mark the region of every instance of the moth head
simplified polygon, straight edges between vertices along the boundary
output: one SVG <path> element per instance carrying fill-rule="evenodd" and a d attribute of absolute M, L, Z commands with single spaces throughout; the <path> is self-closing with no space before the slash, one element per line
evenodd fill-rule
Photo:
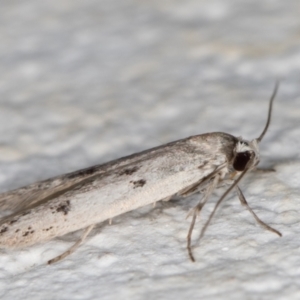
<path fill-rule="evenodd" d="M 242 139 L 243 138 L 238 138 L 238 141 L 234 149 L 233 154 L 233 166 L 234 170 L 239 171 L 243 171 L 247 168 L 249 170 L 256 166 L 259 162 L 259 151 L 258 144 L 260 143 L 268 129 L 271 119 L 272 108 L 273 102 L 277 92 L 279 84 L 280 83 L 276 82 L 275 87 L 271 96 L 269 104 L 268 116 L 267 121 L 263 130 L 259 137 L 251 141 L 250 142 Z"/>
<path fill-rule="evenodd" d="M 259 162 L 259 153 L 258 144 L 256 139 L 250 142 L 239 138 L 233 152 L 233 166 L 234 170 L 240 172 L 245 170 L 246 168 L 250 170 L 251 169 L 256 166 Z"/>

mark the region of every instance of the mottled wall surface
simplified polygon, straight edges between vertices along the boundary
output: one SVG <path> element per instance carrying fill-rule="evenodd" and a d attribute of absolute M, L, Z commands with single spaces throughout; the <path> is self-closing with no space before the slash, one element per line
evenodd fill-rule
<path fill-rule="evenodd" d="M 259 135 L 266 119 L 268 101 L 277 78 L 281 81 L 271 126 L 261 145 L 261 166 L 276 168 L 276 173 L 251 173 L 241 185 L 249 203 L 260 217 L 284 234 L 279 238 L 257 226 L 251 215 L 241 206 L 236 196 L 231 195 L 218 212 L 205 237 L 194 249 L 197 262 L 192 264 L 188 259 L 185 240 L 190 220 L 185 218 L 189 209 L 199 201 L 199 195 L 142 209 L 114 219 L 112 225 L 102 224 L 78 251 L 60 263 L 49 267 L 44 262 L 67 249 L 76 240 L 80 233 L 21 250 L 0 252 L 0 299 L 188 299 L 299 299 L 300 242 L 298 237 L 300 229 L 300 157 L 300 86 L 300 1 L 211 1 L 203 0 L 173 1 L 136 1 L 132 0 L 82 1 L 44 1 L 26 0 L 1 2 L 0 20 L 0 187 L 3 192 L 35 181 L 103 162 L 188 136 L 211 131 L 222 131 L 251 140 Z M 216 201 L 217 195 L 207 205 L 195 227 L 200 229 Z"/>

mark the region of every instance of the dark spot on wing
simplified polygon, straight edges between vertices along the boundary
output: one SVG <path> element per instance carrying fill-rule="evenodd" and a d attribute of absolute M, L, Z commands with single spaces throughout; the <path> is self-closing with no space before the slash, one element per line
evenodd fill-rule
<path fill-rule="evenodd" d="M 208 162 L 209 161 L 203 161 L 203 163 L 197 167 L 200 168 L 198 169 L 202 169 Z"/>
<path fill-rule="evenodd" d="M 14 232 L 16 233 L 20 231 L 20 229 L 18 229 Z"/>
<path fill-rule="evenodd" d="M 9 225 L 11 225 L 19 220 L 16 219 L 12 219 L 14 220 L 9 221 Z"/>
<path fill-rule="evenodd" d="M 91 167 L 74 172 L 68 175 L 67 176 L 68 179 L 72 179 L 77 177 L 81 177 L 90 176 L 94 174 L 98 169 L 98 167 L 96 166 L 92 166 L 94 167 Z"/>
<path fill-rule="evenodd" d="M 133 183 L 134 187 L 133 187 L 134 189 L 138 187 L 142 187 L 146 184 L 146 180 L 142 179 L 135 181 L 130 181 L 130 183 Z"/>
<path fill-rule="evenodd" d="M 57 212 L 61 212 L 65 215 L 67 215 L 70 210 L 70 202 L 68 199 L 67 201 L 59 205 L 56 210 Z"/>
<path fill-rule="evenodd" d="M 140 168 L 136 166 L 131 168 L 126 168 L 126 169 L 121 171 L 119 174 L 120 176 L 125 175 L 131 175 L 136 172 L 136 171 Z"/>
<path fill-rule="evenodd" d="M 28 234 L 33 234 L 34 232 L 34 230 L 27 230 L 24 234 L 23 232 L 23 235 L 24 237 L 30 235 Z M 31 229 L 31 227 L 29 228 Z"/>
<path fill-rule="evenodd" d="M 6 227 L 4 227 L 0 230 L 0 234 L 2 234 L 7 231 L 8 231 L 8 227 L 4 226 Z"/>
<path fill-rule="evenodd" d="M 54 227 L 50 226 L 49 228 L 43 229 L 43 231 L 48 231 L 52 229 Z"/>

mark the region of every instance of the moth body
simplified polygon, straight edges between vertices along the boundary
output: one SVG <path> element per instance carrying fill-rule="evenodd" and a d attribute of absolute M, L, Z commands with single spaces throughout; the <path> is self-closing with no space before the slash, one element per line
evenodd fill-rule
<path fill-rule="evenodd" d="M 187 238 L 187 247 L 190 258 L 194 261 L 191 244 L 191 237 L 197 216 L 216 187 L 231 184 L 218 201 L 208 220 L 201 231 L 201 239 L 217 208 L 226 196 L 235 188 L 242 205 L 246 207 L 261 226 L 281 236 L 280 232 L 274 229 L 259 219 L 249 206 L 238 184 L 246 173 L 256 167 L 259 162 L 259 152 L 258 145 L 266 132 L 270 122 L 272 105 L 278 86 L 277 84 L 270 101 L 268 118 L 264 129 L 260 136 L 250 142 L 219 131 L 189 137 L 100 165 L 91 167 L 38 182 L 0 195 L 0 210 L 11 210 L 12 214 L 0 221 L 0 248 L 18 248 L 33 245 L 80 229 L 84 229 L 82 236 L 72 247 L 61 255 L 49 261 L 51 263 L 58 261 L 75 251 L 88 235 L 95 224 L 108 220 L 127 212 L 149 204 L 154 204 L 158 201 L 171 199 L 175 195 L 186 196 L 200 191 L 204 194 L 201 200 L 191 213 L 192 219 Z"/>
<path fill-rule="evenodd" d="M 89 172 L 88 169 L 53 178 L 52 181 L 59 183 L 60 192 L 53 193 L 53 184 L 48 194 L 44 189 L 42 200 L 37 192 L 38 201 L 32 198 L 32 206 L 8 217 L 0 226 L 0 248 L 15 248 L 27 246 L 42 242 L 86 227 L 112 218 L 121 214 L 175 195 L 204 178 L 212 172 L 219 166 L 225 163 L 229 165 L 233 158 L 234 150 L 240 143 L 238 139 L 228 134 L 220 133 L 210 133 L 194 136 L 113 161 L 107 164 L 97 166 L 93 171 Z M 16 190 L 12 191 L 16 202 L 16 195 L 20 196 L 20 206 L 25 193 L 30 194 L 35 187 L 31 185 L 20 189 L 22 195 Z M 67 189 L 63 190 L 63 182 L 71 177 L 76 183 Z M 229 172 L 228 168 L 223 168 L 221 172 L 225 175 Z M 9 198 L 9 193 L 2 195 L 2 199 Z M 43 181 L 35 184 L 43 187 Z M 52 199 L 51 194 L 55 194 Z"/>

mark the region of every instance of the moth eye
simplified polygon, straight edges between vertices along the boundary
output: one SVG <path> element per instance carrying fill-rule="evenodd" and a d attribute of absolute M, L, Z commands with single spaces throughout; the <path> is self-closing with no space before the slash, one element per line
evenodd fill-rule
<path fill-rule="evenodd" d="M 243 152 L 237 153 L 233 163 L 233 168 L 237 171 L 244 171 L 246 166 L 249 161 L 251 157 L 251 155 L 250 151 L 247 151 Z"/>

